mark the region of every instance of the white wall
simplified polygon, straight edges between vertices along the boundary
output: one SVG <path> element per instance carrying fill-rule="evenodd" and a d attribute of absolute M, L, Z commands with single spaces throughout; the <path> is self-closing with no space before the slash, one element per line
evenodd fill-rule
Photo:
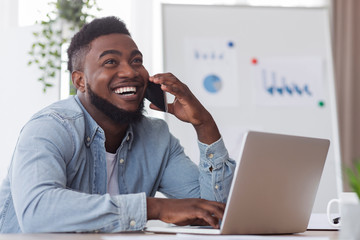
<path fill-rule="evenodd" d="M 0 122 L 0 130 L 1 134 L 0 141 L 0 150 L 1 154 L 0 161 L 0 180 L 5 176 L 19 132 L 27 120 L 37 111 L 49 104 L 57 100 L 59 97 L 58 83 L 54 88 L 48 90 L 46 94 L 43 94 L 42 85 L 37 80 L 39 72 L 35 66 L 29 67 L 27 65 L 29 58 L 27 53 L 30 49 L 31 44 L 33 40 L 32 33 L 35 29 L 34 27 L 27 27 L 23 28 L 15 27 L 4 28 L 0 29 L 4 33 L 0 39 L 0 50 L 1 54 L 0 63 L 0 73 L 1 71 L 0 82 L 1 87 L 0 102 L 1 115 Z"/>

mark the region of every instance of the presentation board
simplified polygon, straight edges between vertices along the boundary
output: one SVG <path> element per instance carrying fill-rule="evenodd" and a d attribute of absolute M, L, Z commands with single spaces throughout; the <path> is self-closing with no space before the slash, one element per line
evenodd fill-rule
<path fill-rule="evenodd" d="M 209 111 L 217 123 L 232 158 L 237 159 L 244 131 L 251 130 L 315 137 L 330 139 L 331 144 L 313 211 L 315 213 L 325 213 L 328 200 L 338 197 L 338 193 L 342 191 L 340 164 L 340 155 L 331 45 L 328 12 L 327 8 L 297 8 L 202 5 L 162 4 L 162 20 L 164 63 L 164 72 L 171 72 L 187 85 Z M 197 162 L 199 158 L 196 135 L 192 126 L 181 122 L 168 114 L 166 118 L 173 133 L 181 142 L 190 158 Z"/>

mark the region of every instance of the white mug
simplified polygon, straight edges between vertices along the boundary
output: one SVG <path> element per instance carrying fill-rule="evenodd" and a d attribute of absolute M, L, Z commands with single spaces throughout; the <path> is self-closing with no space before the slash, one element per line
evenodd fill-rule
<path fill-rule="evenodd" d="M 341 225 L 341 219 L 340 220 L 336 223 L 334 223 L 334 220 L 333 215 L 334 215 L 331 210 L 333 206 L 333 204 L 337 204 L 338 206 L 339 211 L 338 211 L 337 215 L 341 218 L 342 210 L 341 212 L 342 206 L 344 206 L 346 204 L 354 204 L 358 203 L 358 198 L 355 192 L 342 192 L 339 199 L 332 199 L 328 202 L 327 207 L 327 217 L 330 224 L 331 225 L 335 227 L 340 227 Z"/>

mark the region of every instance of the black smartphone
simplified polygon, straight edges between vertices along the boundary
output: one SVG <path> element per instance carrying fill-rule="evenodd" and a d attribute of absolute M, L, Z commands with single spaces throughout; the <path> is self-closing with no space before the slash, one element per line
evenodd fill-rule
<path fill-rule="evenodd" d="M 166 95 L 162 89 L 160 84 L 156 84 L 152 82 L 149 81 L 148 84 L 145 95 L 146 100 L 147 99 L 156 106 L 162 110 L 162 111 L 167 112 L 167 104 Z"/>

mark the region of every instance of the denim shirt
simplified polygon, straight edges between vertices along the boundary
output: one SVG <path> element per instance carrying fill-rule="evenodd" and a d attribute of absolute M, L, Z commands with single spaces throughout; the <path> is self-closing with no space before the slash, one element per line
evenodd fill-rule
<path fill-rule="evenodd" d="M 199 143 L 200 153 L 199 167 L 185 155 L 182 147 L 174 136 L 170 134 L 167 124 L 163 120 L 145 117 L 138 123 L 130 124 L 126 134 L 116 153 L 118 169 L 119 195 L 110 196 L 106 193 L 107 183 L 105 148 L 105 133 L 87 112 L 80 102 L 77 96 L 55 103 L 35 114 L 22 129 L 14 152 L 8 174 L 0 188 L 0 233 L 33 232 L 113 232 L 143 230 L 147 220 L 146 197 L 153 196 L 158 191 L 171 198 L 200 198 L 225 202 L 228 194 L 236 162 L 230 159 L 222 139 L 210 145 Z"/>

